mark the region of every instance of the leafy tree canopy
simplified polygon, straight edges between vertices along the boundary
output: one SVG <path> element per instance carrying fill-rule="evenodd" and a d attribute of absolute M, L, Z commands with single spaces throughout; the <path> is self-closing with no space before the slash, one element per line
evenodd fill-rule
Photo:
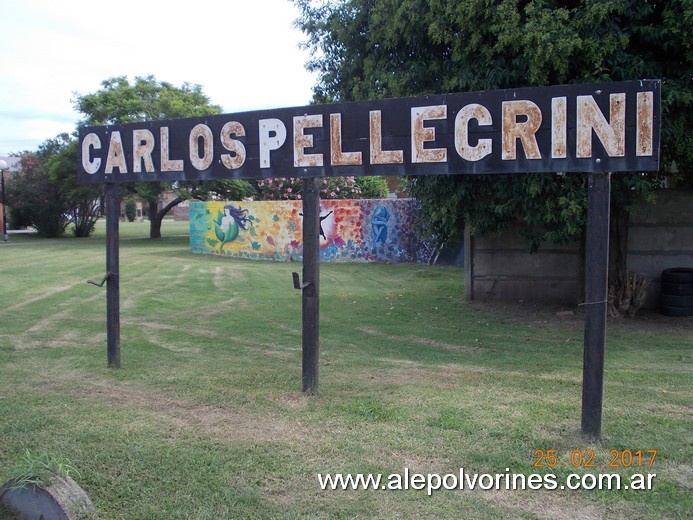
<path fill-rule="evenodd" d="M 132 83 L 124 76 L 111 78 L 103 81 L 101 90 L 90 94 L 77 95 L 74 101 L 75 108 L 85 116 L 80 125 L 108 125 L 144 121 L 213 115 L 221 113 L 221 107 L 213 104 L 203 92 L 201 86 L 185 83 L 179 88 L 169 83 L 160 81 L 151 76 L 136 77 Z M 173 184 L 169 182 L 147 183 L 137 183 L 128 188 L 147 202 L 150 224 L 150 238 L 157 238 L 161 236 L 161 221 L 169 210 L 182 201 L 188 198 L 206 199 L 212 196 L 239 198 L 253 193 L 253 187 L 245 181 L 231 180 L 215 182 L 181 182 Z M 163 208 L 158 208 L 161 195 L 166 191 L 174 189 L 178 196 Z"/>
<path fill-rule="evenodd" d="M 307 0 L 294 0 L 301 14 L 297 24 L 309 38 L 304 45 L 313 52 L 307 68 L 318 73 L 319 82 L 314 89 L 314 101 L 318 103 L 558 84 L 657 78 L 663 80 L 661 165 L 663 172 L 679 169 L 678 184 L 693 186 L 693 135 L 691 131 L 693 107 L 693 39 L 689 38 L 693 17 L 693 7 L 688 0 L 345 0 L 318 3 Z M 577 173 L 564 176 L 533 174 L 516 176 L 431 176 L 412 179 L 411 191 L 421 202 L 440 240 L 459 238 L 465 225 L 480 234 L 496 233 L 511 223 L 519 223 L 533 250 L 543 241 L 562 242 L 581 237 L 586 211 L 586 176 Z M 650 193 L 660 180 L 654 175 L 618 174 L 613 178 L 614 212 L 616 216 Z"/>
<path fill-rule="evenodd" d="M 90 94 L 77 95 L 74 101 L 75 108 L 86 117 L 81 122 L 82 126 L 120 124 L 144 121 L 212 115 L 221 113 L 221 107 L 210 103 L 209 99 L 202 91 L 202 86 L 185 83 L 179 88 L 167 82 L 159 82 L 152 75 L 144 77 L 136 77 L 132 83 L 124 76 L 111 78 L 103 81 L 101 90 Z"/>

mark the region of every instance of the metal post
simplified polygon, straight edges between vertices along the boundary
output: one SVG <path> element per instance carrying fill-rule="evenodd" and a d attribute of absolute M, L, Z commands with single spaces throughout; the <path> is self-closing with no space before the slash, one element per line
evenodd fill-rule
<path fill-rule="evenodd" d="M 120 368 L 120 320 L 119 297 L 119 234 L 120 200 L 119 189 L 116 184 L 110 183 L 105 185 L 106 219 L 106 267 L 108 275 L 107 284 L 107 355 L 109 368 Z"/>
<path fill-rule="evenodd" d="M 611 173 L 589 173 L 587 228 L 586 237 L 584 350 L 583 357 L 582 420 L 582 434 L 598 438 L 601 434 L 604 358 L 606 331 L 608 279 L 610 200 Z"/>
<path fill-rule="evenodd" d="M 303 276 L 304 286 L 302 290 L 302 392 L 314 395 L 318 395 L 319 341 L 319 306 L 320 216 L 319 178 L 304 178 L 303 203 Z"/>

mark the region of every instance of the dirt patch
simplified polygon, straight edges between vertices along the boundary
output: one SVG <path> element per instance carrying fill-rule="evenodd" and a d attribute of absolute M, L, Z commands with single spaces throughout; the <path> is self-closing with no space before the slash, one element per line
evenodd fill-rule
<path fill-rule="evenodd" d="M 492 505 L 513 508 L 534 515 L 538 518 L 550 520 L 572 520 L 576 518 L 587 520 L 593 519 L 598 520 L 605 518 L 604 512 L 599 510 L 590 504 L 586 505 L 563 495 L 553 494 L 547 492 L 511 490 L 480 491 L 477 495 Z"/>
<path fill-rule="evenodd" d="M 306 408 L 314 397 L 299 393 L 290 393 L 286 394 L 273 394 L 267 397 L 271 400 L 285 409 L 302 409 Z"/>
<path fill-rule="evenodd" d="M 693 465 L 689 464 L 677 464 L 669 463 L 663 466 L 659 476 L 675 482 L 683 488 L 693 492 Z"/>
<path fill-rule="evenodd" d="M 226 266 L 215 266 L 212 273 L 214 287 L 219 290 L 228 289 L 230 286 L 229 281 L 243 279 L 243 274 L 234 268 Z M 209 274 L 206 270 L 203 274 Z"/>
<path fill-rule="evenodd" d="M 571 382 L 575 384 L 580 384 L 582 380 L 580 376 L 569 376 L 552 373 L 540 374 L 530 374 L 523 372 L 471 365 L 443 365 L 431 367 L 425 367 L 410 365 L 387 369 L 369 373 L 362 373 L 359 377 L 366 379 L 370 385 L 375 379 L 379 384 L 428 385 L 438 389 L 460 388 L 464 385 L 468 390 L 470 380 L 477 376 L 505 377 L 512 376 L 522 378 L 530 377 L 542 380 L 552 381 Z M 510 400 L 510 395 L 505 397 Z"/>
<path fill-rule="evenodd" d="M 51 287 L 44 290 L 40 294 L 22 301 L 4 309 L 9 312 L 12 312 L 45 299 L 83 284 L 83 282 L 78 283 L 72 283 L 54 287 Z"/>
<path fill-rule="evenodd" d="M 498 302 L 476 301 L 468 304 L 480 312 L 494 319 L 499 319 L 514 324 L 556 326 L 579 334 L 583 332 L 585 315 L 583 306 L 574 306 L 546 305 L 523 302 Z M 607 331 L 652 335 L 660 335 L 664 334 L 691 339 L 691 332 L 693 328 L 693 317 L 672 317 L 663 315 L 655 310 L 642 310 L 633 318 L 617 318 L 609 317 L 607 321 Z"/>
<path fill-rule="evenodd" d="M 88 341 L 78 332 L 73 330 L 65 332 L 59 336 L 54 336 L 43 339 L 30 338 L 27 334 L 23 334 L 10 338 L 15 350 L 20 351 L 45 348 L 66 347 L 85 347 L 96 344 L 106 344 L 106 332 L 89 337 Z M 26 332 L 35 332 L 42 329 L 34 329 L 33 327 Z"/>
<path fill-rule="evenodd" d="M 427 338 L 423 338 L 415 336 L 398 336 L 386 334 L 371 328 L 357 328 L 358 331 L 374 336 L 383 338 L 396 343 L 411 343 L 428 346 L 441 349 L 459 352 L 479 352 L 483 350 L 482 348 L 443 342 L 434 340 Z"/>
<path fill-rule="evenodd" d="M 63 390 L 72 398 L 103 402 L 110 406 L 124 409 L 133 414 L 143 413 L 155 417 L 151 422 L 160 424 L 164 430 L 174 433 L 178 430 L 202 431 L 214 437 L 231 443 L 267 441 L 296 441 L 304 437 L 305 432 L 303 427 L 267 413 L 261 415 L 250 413 L 242 408 L 231 405 L 225 406 L 208 405 L 186 399 L 176 398 L 160 392 L 128 383 L 102 380 L 73 373 L 71 377 L 50 378 L 39 382 L 42 386 L 57 390 Z"/>
<path fill-rule="evenodd" d="M 377 371 L 363 372 L 355 376 L 363 379 L 368 384 L 397 385 L 429 385 L 440 390 L 458 387 L 460 386 L 462 378 L 469 374 L 473 370 L 468 370 L 469 367 L 446 365 L 430 368 L 411 365 L 413 366 L 398 367 Z"/>

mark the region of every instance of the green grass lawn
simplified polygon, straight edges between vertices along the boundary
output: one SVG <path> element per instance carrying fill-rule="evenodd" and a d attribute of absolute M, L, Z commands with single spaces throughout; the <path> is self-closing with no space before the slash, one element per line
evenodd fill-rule
<path fill-rule="evenodd" d="M 292 286 L 291 271 L 301 271 L 301 264 L 251 262 L 189 253 L 186 223 L 164 222 L 161 240 L 148 240 L 148 223 L 121 223 L 121 370 L 106 368 L 105 289 L 86 284 L 87 279 L 100 279 L 105 271 L 104 225 L 100 223 L 93 238 L 47 240 L 13 234 L 0 251 L 0 482 L 6 481 L 26 450 L 67 459 L 80 473 L 76 479 L 93 501 L 101 519 L 436 518 L 687 518 L 693 508 L 693 423 L 692 384 L 693 320 L 646 313 L 634 320 L 608 322 L 602 440 L 581 438 L 582 316 L 556 316 L 561 309 L 520 304 L 496 305 L 463 302 L 463 270 L 415 265 L 321 264 L 320 397 L 301 395 L 301 296 Z M 653 490 L 439 490 L 428 496 L 425 490 L 319 490 L 318 473 L 405 473 L 488 473 L 555 474 L 560 484 L 571 473 L 656 473 Z M 611 450 L 658 450 L 653 466 L 608 468 Z M 556 450 L 556 467 L 534 467 L 537 450 Z M 596 468 L 573 468 L 570 459 L 593 451 Z"/>

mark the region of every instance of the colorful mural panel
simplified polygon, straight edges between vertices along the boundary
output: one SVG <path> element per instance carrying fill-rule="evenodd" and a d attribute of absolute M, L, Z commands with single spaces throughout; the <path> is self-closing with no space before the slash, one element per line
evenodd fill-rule
<path fill-rule="evenodd" d="M 302 261 L 302 201 L 251 201 L 247 202 L 190 202 L 190 245 L 192 253 L 217 254 L 242 258 L 282 261 Z M 365 200 L 325 200 L 320 203 L 320 236 L 321 260 L 352 262 L 427 262 L 429 249 L 416 238 L 413 225 L 415 203 L 414 199 L 369 199 Z"/>

